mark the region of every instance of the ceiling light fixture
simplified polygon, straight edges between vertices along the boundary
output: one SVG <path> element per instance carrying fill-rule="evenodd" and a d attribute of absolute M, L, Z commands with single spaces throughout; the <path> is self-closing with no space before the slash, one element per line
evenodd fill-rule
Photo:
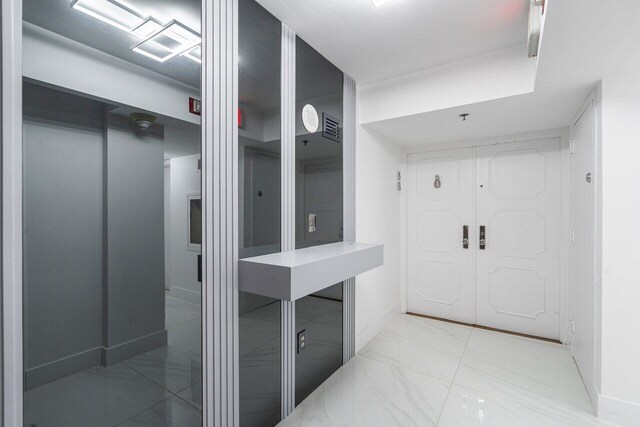
<path fill-rule="evenodd" d="M 90 16 L 124 31 L 131 33 L 133 29 L 144 23 L 145 19 L 136 12 L 115 0 L 73 0 L 71 7 Z"/>
<path fill-rule="evenodd" d="M 543 18 L 545 10 L 546 0 L 530 0 L 529 24 L 528 29 L 528 58 L 534 58 L 538 56 L 544 20 Z"/>
<path fill-rule="evenodd" d="M 156 32 L 132 48 L 132 50 L 159 62 L 164 62 L 193 48 L 201 43 L 201 39 L 200 35 L 177 21 L 173 20 L 167 24 L 164 28 Z"/>
<path fill-rule="evenodd" d="M 384 5 L 393 1 L 395 0 L 371 0 L 375 7 L 380 7 Z"/>
<path fill-rule="evenodd" d="M 182 54 L 182 56 L 184 56 L 200 64 L 202 63 L 202 52 L 201 45 L 198 45 L 190 49 Z"/>
<path fill-rule="evenodd" d="M 146 38 L 157 32 L 163 28 L 163 25 L 161 24 L 153 18 L 149 17 L 140 25 L 133 29 L 133 33 L 141 37 Z"/>

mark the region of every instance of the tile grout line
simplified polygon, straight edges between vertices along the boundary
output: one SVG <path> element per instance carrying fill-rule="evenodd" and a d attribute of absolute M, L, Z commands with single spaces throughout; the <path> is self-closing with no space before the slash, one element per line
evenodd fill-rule
<path fill-rule="evenodd" d="M 471 336 L 474 331 L 475 330 L 471 329 L 466 341 L 464 349 L 460 357 L 456 371 L 453 376 L 449 385 L 449 389 L 445 398 L 437 419 L 434 425 L 437 427 L 440 421 L 443 412 L 445 407 L 456 378 L 464 356 L 466 352 Z"/>
<path fill-rule="evenodd" d="M 130 417 L 117 424 L 116 423 L 116 427 L 120 426 L 136 417 L 137 416 L 159 404 L 160 404 L 170 399 L 175 396 L 169 396 L 145 408 L 138 412 L 137 412 Z"/>
<path fill-rule="evenodd" d="M 175 393 L 162 384 L 150 377 L 139 371 L 139 370 L 132 366 L 127 363 L 127 360 L 120 362 L 122 363 L 141 376 L 156 385 L 160 387 L 174 396 L 177 396 L 177 393 Z M 196 382 L 192 384 L 183 389 L 178 392 L 179 393 L 189 388 L 198 383 L 199 382 Z"/>

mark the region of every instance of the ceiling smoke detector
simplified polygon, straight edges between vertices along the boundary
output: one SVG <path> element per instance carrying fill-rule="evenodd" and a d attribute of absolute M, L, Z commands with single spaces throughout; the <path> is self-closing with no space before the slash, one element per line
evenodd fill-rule
<path fill-rule="evenodd" d="M 129 115 L 140 132 L 147 132 L 152 123 L 156 120 L 156 117 L 150 114 L 142 113 L 133 113 Z"/>

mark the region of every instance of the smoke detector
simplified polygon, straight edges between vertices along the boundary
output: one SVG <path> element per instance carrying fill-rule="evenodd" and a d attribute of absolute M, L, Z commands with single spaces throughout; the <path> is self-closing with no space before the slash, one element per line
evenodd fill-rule
<path fill-rule="evenodd" d="M 142 113 L 133 113 L 129 115 L 140 132 L 147 132 L 152 123 L 156 120 L 156 117 L 150 114 Z"/>

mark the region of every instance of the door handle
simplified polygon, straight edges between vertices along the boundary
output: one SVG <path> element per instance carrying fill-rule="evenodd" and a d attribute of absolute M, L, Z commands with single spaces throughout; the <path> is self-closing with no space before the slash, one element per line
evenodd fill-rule
<path fill-rule="evenodd" d="M 308 232 L 311 233 L 316 231 L 316 214 L 314 213 L 310 213 L 308 216 Z"/>
<path fill-rule="evenodd" d="M 463 225 L 463 239 L 462 241 L 464 250 L 469 248 L 469 239 L 468 235 L 469 227 L 468 225 Z"/>
<path fill-rule="evenodd" d="M 479 249 L 481 250 L 485 250 L 486 244 L 486 229 L 484 225 L 482 225 L 480 226 L 479 235 Z"/>

